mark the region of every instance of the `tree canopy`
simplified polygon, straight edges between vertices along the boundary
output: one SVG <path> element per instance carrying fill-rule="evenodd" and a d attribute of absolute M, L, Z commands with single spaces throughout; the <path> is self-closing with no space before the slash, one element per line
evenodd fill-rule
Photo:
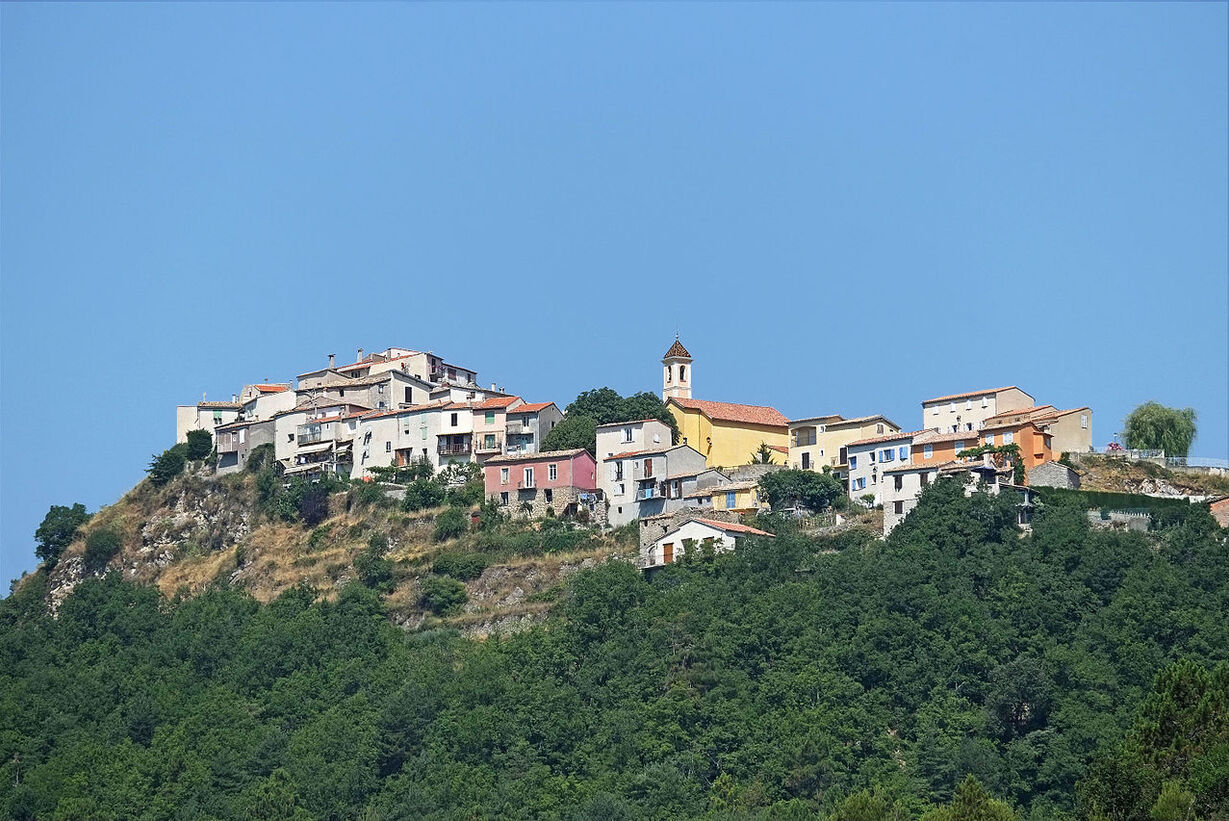
<path fill-rule="evenodd" d="M 676 420 L 659 397 L 649 392 L 643 392 L 624 397 L 608 386 L 584 391 L 564 409 L 564 417 L 543 439 L 542 447 L 545 451 L 584 448 L 596 457 L 596 426 L 605 424 L 646 419 L 657 419 L 670 426 L 672 443 L 679 441 L 679 432 Z"/>
<path fill-rule="evenodd" d="M 1180 409 L 1167 407 L 1152 401 L 1139 405 L 1125 419 L 1124 439 L 1128 449 L 1161 450 L 1168 456 L 1184 457 L 1189 455 L 1190 446 L 1196 435 L 1196 412 L 1191 408 Z"/>
<path fill-rule="evenodd" d="M 55 566 L 64 549 L 71 544 L 81 526 L 88 522 L 91 516 L 82 503 L 75 503 L 70 507 L 53 504 L 35 532 L 36 547 L 35 554 L 50 567 Z"/>
<path fill-rule="evenodd" d="M 760 489 L 774 510 L 800 506 L 816 511 L 822 511 L 844 496 L 845 491 L 840 481 L 830 474 L 805 470 L 783 469 L 766 473 L 759 480 Z"/>

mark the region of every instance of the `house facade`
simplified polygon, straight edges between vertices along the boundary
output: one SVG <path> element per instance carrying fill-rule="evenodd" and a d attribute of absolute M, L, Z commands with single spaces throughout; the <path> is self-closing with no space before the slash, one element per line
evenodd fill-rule
<path fill-rule="evenodd" d="M 885 469 L 911 464 L 914 438 L 920 431 L 906 433 L 898 432 L 853 441 L 847 446 L 848 492 L 851 499 L 861 501 L 866 497 L 873 497 L 872 505 L 882 503 L 880 477 Z"/>
<path fill-rule="evenodd" d="M 234 401 L 202 401 L 193 405 L 184 405 L 176 407 L 176 443 L 186 443 L 188 432 L 194 430 L 204 430 L 212 434 L 217 426 L 237 421 L 243 409 L 243 405 L 237 401 L 237 396 Z"/>
<path fill-rule="evenodd" d="M 743 465 L 751 462 L 762 443 L 777 449 L 783 458 L 789 449 L 789 423 L 787 418 L 772 407 L 682 398 L 673 396 L 665 403 L 678 424 L 682 442 L 702 453 L 710 467 Z"/>
<path fill-rule="evenodd" d="M 275 419 L 268 419 L 263 421 L 237 421 L 215 428 L 215 446 L 217 455 L 216 474 L 221 475 L 240 472 L 245 468 L 248 457 L 253 449 L 261 445 L 274 443 L 275 435 Z"/>
<path fill-rule="evenodd" d="M 774 538 L 773 534 L 742 524 L 703 518 L 694 518 L 675 527 L 667 533 L 641 549 L 639 564 L 642 569 L 650 571 L 672 564 L 686 556 L 692 550 L 699 552 L 711 548 L 714 553 L 723 553 L 735 550 L 738 540 L 750 536 Z"/>
<path fill-rule="evenodd" d="M 935 430 L 945 433 L 976 432 L 981 428 L 986 420 L 1003 412 L 1035 405 L 1035 398 L 1015 386 L 996 388 L 942 396 L 922 401 L 922 428 Z"/>
<path fill-rule="evenodd" d="M 758 481 L 744 480 L 717 484 L 686 494 L 685 498 L 689 503 L 707 511 L 724 511 L 739 515 L 753 514 L 771 509 L 766 499 L 761 498 Z"/>
<path fill-rule="evenodd" d="M 502 455 L 489 458 L 483 467 L 486 496 L 513 517 L 534 518 L 550 515 L 575 516 L 584 511 L 584 517 L 600 522 L 604 520 L 605 509 L 596 482 L 597 466 L 594 458 L 585 448 L 518 455 Z"/>
<path fill-rule="evenodd" d="M 796 420 L 790 423 L 789 467 L 819 471 L 826 469 L 848 485 L 848 446 L 851 442 L 871 437 L 899 432 L 901 427 L 881 414 L 845 419 L 837 415 Z"/>
<path fill-rule="evenodd" d="M 563 414 L 553 402 L 523 403 L 510 409 L 506 415 L 505 448 L 507 454 L 531 454 L 540 451 L 542 439 L 562 420 Z"/>

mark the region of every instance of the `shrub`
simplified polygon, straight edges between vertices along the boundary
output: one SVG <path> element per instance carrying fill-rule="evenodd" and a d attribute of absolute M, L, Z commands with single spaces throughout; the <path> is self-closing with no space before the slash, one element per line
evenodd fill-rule
<path fill-rule="evenodd" d="M 266 443 L 253 448 L 250 452 L 244 467 L 245 472 L 263 472 L 267 467 L 269 474 L 276 478 L 279 466 L 276 460 L 274 443 Z"/>
<path fill-rule="evenodd" d="M 432 565 L 432 572 L 438 575 L 444 575 L 463 580 L 470 580 L 478 578 L 491 563 L 491 557 L 480 553 L 455 553 L 440 555 Z"/>
<path fill-rule="evenodd" d="M 451 578 L 435 576 L 431 576 L 423 579 L 422 586 L 421 604 L 437 615 L 447 615 L 460 609 L 468 599 L 466 589 L 463 583 Z"/>
<path fill-rule="evenodd" d="M 464 484 L 450 489 L 447 493 L 447 499 L 449 504 L 461 507 L 469 507 L 482 502 L 485 494 L 485 484 L 480 480 L 476 481 L 470 480 Z"/>
<path fill-rule="evenodd" d="M 385 490 L 375 482 L 361 481 L 352 486 L 349 494 L 348 503 L 350 508 L 381 508 L 387 506 L 389 499 Z"/>
<path fill-rule="evenodd" d="M 449 507 L 436 518 L 436 524 L 433 536 L 435 541 L 443 541 L 451 538 L 455 538 L 465 533 L 468 528 L 468 516 L 465 510 L 455 507 Z"/>
<path fill-rule="evenodd" d="M 212 435 L 206 430 L 193 430 L 188 432 L 186 446 L 184 455 L 188 461 L 200 461 L 209 456 L 213 448 L 213 443 Z"/>
<path fill-rule="evenodd" d="M 298 504 L 298 513 L 300 517 L 306 524 L 314 526 L 325 520 L 329 515 L 329 491 L 327 487 L 317 486 L 303 491 L 299 497 Z"/>
<path fill-rule="evenodd" d="M 94 570 L 104 567 L 113 557 L 119 553 L 122 546 L 122 539 L 117 529 L 107 526 L 94 529 L 86 538 L 84 558 L 87 565 Z"/>
<path fill-rule="evenodd" d="M 186 464 L 184 452 L 187 446 L 177 445 L 161 454 L 154 456 L 147 470 L 150 481 L 157 486 L 163 486 L 184 471 Z"/>
<path fill-rule="evenodd" d="M 410 483 L 407 487 L 403 504 L 404 509 L 411 512 L 438 506 L 444 502 L 445 492 L 441 484 L 437 481 L 430 479 L 419 478 Z"/>
<path fill-rule="evenodd" d="M 392 592 L 394 585 L 392 563 L 377 552 L 369 548 L 360 553 L 355 559 L 354 568 L 357 576 L 361 583 L 370 589 L 382 592 Z"/>

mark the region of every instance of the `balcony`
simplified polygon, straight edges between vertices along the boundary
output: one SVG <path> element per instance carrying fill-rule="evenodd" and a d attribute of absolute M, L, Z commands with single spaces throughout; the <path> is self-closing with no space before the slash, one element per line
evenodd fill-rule
<path fill-rule="evenodd" d="M 309 429 L 299 428 L 296 437 L 296 442 L 300 445 L 312 444 L 327 440 L 319 428 L 314 429 Z M 333 438 L 330 435 L 329 439 Z"/>
<path fill-rule="evenodd" d="M 503 446 L 503 437 L 496 436 L 491 439 L 487 439 L 484 437 L 474 439 L 473 453 L 497 453 L 502 452 Z"/>
<path fill-rule="evenodd" d="M 534 427 L 524 427 L 519 424 L 508 424 L 505 431 L 508 437 L 521 436 L 532 436 L 534 433 Z"/>
<path fill-rule="evenodd" d="M 637 489 L 635 493 L 635 497 L 636 501 L 650 500 L 656 498 L 662 498 L 662 494 L 653 486 Z"/>
<path fill-rule="evenodd" d="M 523 490 L 532 490 L 536 488 L 536 482 L 532 479 L 524 480 L 518 481 L 517 485 L 518 489 Z"/>
<path fill-rule="evenodd" d="M 467 442 L 459 443 L 450 443 L 440 442 L 437 447 L 437 453 L 441 456 L 455 456 L 466 455 L 471 452 L 471 444 Z"/>
<path fill-rule="evenodd" d="M 218 454 L 237 452 L 239 449 L 239 442 L 237 436 L 228 436 L 222 435 L 218 437 L 216 446 Z"/>

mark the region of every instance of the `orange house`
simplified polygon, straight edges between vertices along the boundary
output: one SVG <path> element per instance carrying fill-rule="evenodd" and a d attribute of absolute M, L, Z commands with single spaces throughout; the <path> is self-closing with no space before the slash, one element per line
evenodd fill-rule
<path fill-rule="evenodd" d="M 915 435 L 912 444 L 912 464 L 917 465 L 940 465 L 955 460 L 960 451 L 976 447 L 982 443 L 977 432 L 968 431 L 956 433 L 940 433 L 930 430 Z"/>
<path fill-rule="evenodd" d="M 1054 459 L 1052 449 L 1052 436 L 1030 421 L 1019 421 L 1012 424 L 1004 424 L 988 426 L 980 431 L 981 444 L 996 446 L 1015 444 L 1019 447 L 1025 470 L 1029 470 L 1043 463 Z"/>

